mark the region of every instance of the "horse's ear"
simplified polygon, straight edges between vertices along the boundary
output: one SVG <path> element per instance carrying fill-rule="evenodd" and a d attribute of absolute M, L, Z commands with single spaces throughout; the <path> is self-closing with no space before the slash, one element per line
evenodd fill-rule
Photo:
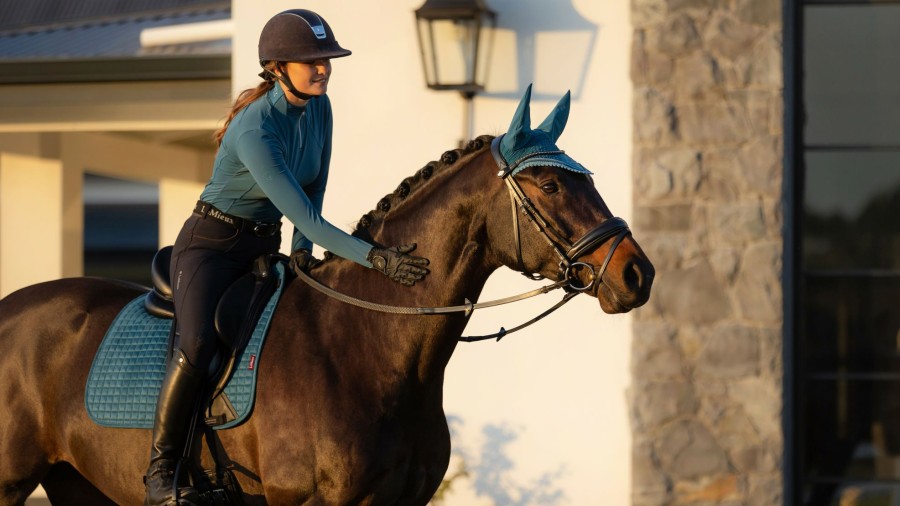
<path fill-rule="evenodd" d="M 557 141 L 565 127 L 568 118 L 570 107 L 570 91 L 567 91 L 547 117 L 538 127 L 537 129 L 548 133 L 554 142 Z"/>
<path fill-rule="evenodd" d="M 501 145 L 508 153 L 525 146 L 531 137 L 530 118 L 530 101 L 532 88 L 532 84 L 529 84 L 522 98 L 514 115 L 507 133 L 501 141 Z"/>

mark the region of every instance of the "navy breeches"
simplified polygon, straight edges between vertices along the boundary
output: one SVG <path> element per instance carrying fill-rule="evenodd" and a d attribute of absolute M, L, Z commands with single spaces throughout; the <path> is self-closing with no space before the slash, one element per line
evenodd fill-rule
<path fill-rule="evenodd" d="M 215 354 L 217 347 L 217 335 L 214 324 L 214 317 L 217 304 L 225 290 L 235 281 L 252 269 L 254 259 L 262 255 L 277 252 L 281 241 L 280 230 L 262 238 L 249 229 L 239 227 L 211 216 L 205 216 L 194 213 L 185 223 L 174 244 L 170 272 L 177 322 L 178 336 L 174 346 L 183 350 L 190 364 L 197 368 L 206 369 Z"/>

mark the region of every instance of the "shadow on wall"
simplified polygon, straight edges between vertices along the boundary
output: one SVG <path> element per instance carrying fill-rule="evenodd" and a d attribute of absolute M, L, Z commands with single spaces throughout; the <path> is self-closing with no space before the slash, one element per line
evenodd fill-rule
<path fill-rule="evenodd" d="M 459 429 L 465 424 L 461 418 L 454 416 L 447 416 L 453 443 L 452 455 L 457 458 L 458 464 L 455 469 L 451 469 L 431 503 L 434 506 L 441 506 L 460 479 L 469 479 L 477 496 L 489 499 L 495 506 L 555 506 L 566 502 L 566 497 L 556 482 L 565 472 L 563 465 L 551 472 L 545 472 L 538 478 L 524 485 L 516 477 L 515 463 L 508 457 L 506 447 L 518 439 L 518 432 L 505 424 L 496 425 L 490 424 L 483 426 L 484 443 L 475 456 L 461 440 Z"/>
<path fill-rule="evenodd" d="M 490 0 L 489 6 L 498 13 L 498 31 L 492 58 L 494 62 L 515 55 L 516 76 L 497 75 L 496 65 L 492 65 L 487 79 L 489 91 L 479 96 L 518 100 L 528 84 L 535 83 L 534 100 L 554 100 L 571 88 L 573 100 L 581 96 L 600 27 L 581 16 L 572 5 L 572 0 Z"/>

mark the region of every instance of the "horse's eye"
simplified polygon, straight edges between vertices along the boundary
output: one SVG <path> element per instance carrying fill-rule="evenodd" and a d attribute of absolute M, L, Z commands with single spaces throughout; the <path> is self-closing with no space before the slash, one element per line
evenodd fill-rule
<path fill-rule="evenodd" d="M 542 191 L 547 194 L 551 194 L 555 193 L 559 191 L 559 189 L 558 185 L 554 182 L 547 182 L 542 185 L 541 188 Z"/>

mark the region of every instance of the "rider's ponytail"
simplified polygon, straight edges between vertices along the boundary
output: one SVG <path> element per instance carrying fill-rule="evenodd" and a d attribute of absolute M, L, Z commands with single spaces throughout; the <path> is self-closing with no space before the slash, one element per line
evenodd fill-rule
<path fill-rule="evenodd" d="M 229 125 L 238 112 L 257 99 L 265 94 L 274 87 L 274 82 L 270 77 L 261 82 L 254 88 L 249 88 L 241 92 L 233 104 L 231 109 L 222 127 L 215 131 L 213 138 L 217 146 L 220 146 L 223 138 Z M 269 62 L 266 66 L 267 70 L 270 66 L 274 68 L 276 62 Z"/>

